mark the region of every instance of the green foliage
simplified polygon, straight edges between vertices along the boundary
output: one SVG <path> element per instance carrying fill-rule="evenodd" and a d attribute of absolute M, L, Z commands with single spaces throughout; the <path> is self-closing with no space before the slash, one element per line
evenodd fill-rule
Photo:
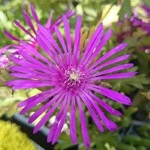
<path fill-rule="evenodd" d="M 4 113 L 7 117 L 11 117 L 14 113 L 18 112 L 18 110 L 17 106 L 19 102 L 25 99 L 30 96 L 32 96 L 40 92 L 40 91 L 36 89 L 30 90 L 22 90 L 13 92 L 10 88 L 6 87 L 0 87 L 0 117 L 4 115 Z"/>
<path fill-rule="evenodd" d="M 113 84 L 113 89 L 119 91 L 123 91 L 128 94 L 131 94 L 131 92 L 136 92 L 133 90 L 138 89 L 144 89 L 144 85 L 146 85 L 150 84 L 150 80 L 147 78 L 146 78 L 144 74 L 139 74 L 141 75 L 138 75 L 135 77 L 131 79 L 117 80 L 117 82 L 115 81 L 110 81 L 111 84 Z"/>
<path fill-rule="evenodd" d="M 150 7 L 150 1 L 148 0 L 143 0 L 144 3 Z"/>
<path fill-rule="evenodd" d="M 3 150 L 37 150 L 35 146 L 28 138 L 25 134 L 20 131 L 19 127 L 14 124 L 0 120 L 0 149 Z"/>
<path fill-rule="evenodd" d="M 126 14 L 128 18 L 130 18 L 132 14 L 132 12 L 131 1 L 129 0 L 124 0 L 124 1 L 120 10 L 119 15 L 119 17 L 122 21 L 124 18 Z"/>

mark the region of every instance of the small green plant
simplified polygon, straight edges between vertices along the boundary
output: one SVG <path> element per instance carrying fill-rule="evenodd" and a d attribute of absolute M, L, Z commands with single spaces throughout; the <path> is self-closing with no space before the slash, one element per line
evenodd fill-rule
<path fill-rule="evenodd" d="M 7 122 L 0 120 L 0 149 L 3 150 L 36 150 L 36 148 L 34 144 L 28 139 L 27 135 L 21 132 L 18 126 L 16 126 L 16 125 L 9 122 Z"/>

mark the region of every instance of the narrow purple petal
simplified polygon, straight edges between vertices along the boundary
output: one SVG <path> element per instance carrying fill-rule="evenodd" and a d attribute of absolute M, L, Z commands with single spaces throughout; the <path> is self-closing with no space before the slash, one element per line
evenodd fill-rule
<path fill-rule="evenodd" d="M 29 98 L 25 100 L 20 102 L 18 105 L 18 107 L 24 107 L 29 104 L 31 103 L 36 99 L 40 97 L 42 93 L 38 94 L 34 96 L 30 97 Z M 44 91 L 45 94 L 47 91 Z M 48 89 L 48 91 L 49 91 L 49 90 Z"/>
<path fill-rule="evenodd" d="M 38 24 L 38 35 L 44 38 L 44 40 L 46 40 L 48 44 L 47 45 L 52 47 L 49 48 L 53 50 L 53 53 L 56 52 L 60 54 L 62 53 L 62 52 L 57 43 L 49 31 L 49 30 L 42 26 L 43 25 Z"/>
<path fill-rule="evenodd" d="M 24 18 L 26 22 L 35 34 L 36 34 L 36 32 L 31 20 L 27 12 L 24 10 L 23 12 Z"/>
<path fill-rule="evenodd" d="M 29 35 L 34 39 L 35 39 L 33 35 L 27 30 L 16 20 L 14 22 L 16 26 L 20 28 L 22 30 L 27 34 Z"/>
<path fill-rule="evenodd" d="M 58 138 L 61 133 L 62 128 L 63 128 L 64 123 L 65 125 L 65 121 L 67 114 L 66 110 L 60 120 L 59 125 L 58 125 L 53 137 L 52 142 L 52 144 L 55 144 L 57 142 Z"/>
<path fill-rule="evenodd" d="M 75 15 L 76 12 L 71 11 L 73 10 L 68 9 L 64 14 L 57 18 L 58 19 L 54 21 L 53 24 L 57 26 L 59 26 L 63 19 L 63 16 L 66 16 L 66 18 L 70 18 Z"/>
<path fill-rule="evenodd" d="M 26 51 L 35 56 L 43 61 L 48 65 L 51 66 L 52 64 L 52 62 L 47 59 L 47 58 L 42 55 L 34 48 L 30 45 L 25 42 L 22 42 L 22 46 L 26 49 Z"/>
<path fill-rule="evenodd" d="M 129 97 L 126 96 L 122 94 L 117 92 L 101 86 L 99 85 L 100 86 L 94 85 L 89 85 L 88 83 L 88 88 L 97 92 L 113 100 L 123 104 L 129 105 L 133 104 L 132 103 Z"/>
<path fill-rule="evenodd" d="M 28 54 L 26 51 L 26 49 L 23 50 L 17 52 L 19 53 L 19 54 L 29 62 L 35 65 L 37 65 L 42 68 L 44 68 L 48 70 L 49 70 L 49 67 L 43 63 L 39 61 L 32 56 L 30 55 L 32 54 Z"/>
<path fill-rule="evenodd" d="M 30 123 L 31 123 L 37 119 L 40 115 L 48 109 L 50 108 L 51 110 L 51 106 L 53 106 L 58 100 L 59 99 L 63 99 L 64 95 L 61 94 L 63 93 L 55 93 L 56 95 L 44 105 L 39 109 L 32 115 L 30 117 L 28 121 Z"/>
<path fill-rule="evenodd" d="M 51 35 L 51 44 L 55 50 L 56 51 L 60 54 L 58 55 L 62 54 L 62 51 L 57 43 L 53 37 Z"/>
<path fill-rule="evenodd" d="M 40 121 L 35 127 L 33 133 L 36 133 L 45 123 L 49 120 L 51 116 L 54 112 L 56 109 L 60 104 L 63 99 L 59 98 L 57 102 L 55 103 L 54 104 L 52 108 L 50 108 L 50 109 L 44 116 Z"/>
<path fill-rule="evenodd" d="M 56 19 L 53 23 L 54 24 L 51 24 L 50 30 L 53 34 L 54 30 L 54 26 L 59 26 L 63 21 L 63 15 L 62 15 Z M 74 12 L 69 9 L 70 10 L 68 10 L 63 14 L 68 18 L 70 18 L 75 15 L 76 12 Z"/>
<path fill-rule="evenodd" d="M 134 66 L 132 63 L 128 63 L 130 64 L 125 64 L 114 67 L 113 67 L 109 69 L 104 70 L 106 69 L 102 70 L 104 71 L 98 72 L 95 74 L 92 75 L 95 76 L 99 76 L 107 74 L 112 73 L 123 70 L 128 69 Z"/>
<path fill-rule="evenodd" d="M 65 13 L 65 14 L 67 18 L 71 18 L 72 16 L 76 15 L 76 11 L 73 11 L 69 8 L 68 7 Z"/>
<path fill-rule="evenodd" d="M 39 74 L 35 74 L 31 73 L 33 74 L 29 73 L 30 74 L 26 73 L 28 74 L 18 73 L 11 73 L 10 75 L 14 77 L 28 79 L 34 79 L 45 80 L 49 80 L 49 76 L 45 76 L 45 75 L 44 73 L 42 77 L 42 74 L 38 75 Z"/>
<path fill-rule="evenodd" d="M 114 48 L 108 52 L 98 60 L 98 63 L 100 63 L 112 56 L 117 53 L 121 51 L 127 47 L 127 45 L 128 44 L 124 43 L 122 44 L 121 44 Z"/>
<path fill-rule="evenodd" d="M 11 33 L 5 30 L 4 29 L 4 34 L 9 38 L 12 40 L 19 42 L 20 42 L 20 39 L 19 39 L 11 34 Z"/>
<path fill-rule="evenodd" d="M 50 28 L 52 23 L 52 21 L 53 11 L 51 11 L 48 19 L 45 26 L 46 28 Z"/>
<path fill-rule="evenodd" d="M 78 60 L 80 52 L 80 47 L 79 49 L 80 41 L 80 32 L 82 20 L 82 17 L 80 16 L 79 15 L 76 23 L 75 31 L 74 44 L 74 56 L 75 60 Z"/>
<path fill-rule="evenodd" d="M 50 130 L 48 134 L 47 141 L 48 142 L 52 141 L 53 137 L 54 137 L 55 131 L 56 131 L 61 118 L 62 118 L 62 117 L 64 113 L 64 109 L 66 108 L 66 105 L 68 98 L 67 99 L 68 95 L 67 94 L 62 102 L 61 107 L 60 105 L 60 110 L 57 115 L 55 119 L 55 121 L 53 125 L 52 125 Z"/>
<path fill-rule="evenodd" d="M 11 44 L 6 46 L 5 46 L 0 49 L 0 56 L 2 54 L 9 49 L 12 45 Z"/>
<path fill-rule="evenodd" d="M 118 126 L 112 121 L 108 119 L 97 105 L 93 100 L 90 100 L 91 106 L 92 107 L 93 106 L 101 118 L 105 125 L 107 129 L 111 131 L 112 132 L 116 130 L 117 128 L 118 130 Z"/>
<path fill-rule="evenodd" d="M 96 46 L 99 41 L 101 40 L 101 36 L 103 35 L 103 27 L 102 23 L 100 24 L 99 24 L 98 28 L 96 30 L 90 40 L 87 45 L 83 56 L 81 60 L 80 64 L 84 63 L 84 65 L 87 61 L 89 57 L 93 52 L 95 47 L 93 46 Z"/>
<path fill-rule="evenodd" d="M 99 65 L 100 64 L 99 62 L 99 60 L 93 64 L 89 69 L 92 72 L 102 69 L 105 67 L 109 66 L 109 65 L 112 65 L 118 62 L 120 62 L 123 61 L 129 58 L 130 55 L 124 55 L 111 60 L 113 60 L 108 61 L 100 65 Z M 98 65 L 99 65 L 99 66 Z"/>
<path fill-rule="evenodd" d="M 96 56 L 97 58 L 97 56 L 101 50 L 102 48 L 107 42 L 110 38 L 113 32 L 112 30 L 109 30 L 104 36 L 99 44 L 93 52 L 93 53 L 90 58 L 89 60 L 88 58 L 88 63 L 87 61 L 86 65 L 87 67 L 90 63 L 91 65 L 91 63 Z"/>
<path fill-rule="evenodd" d="M 101 125 L 101 121 L 100 123 L 98 116 L 97 118 L 97 112 L 96 114 L 90 105 L 89 99 L 91 99 L 89 95 L 88 97 L 86 92 L 83 92 L 83 94 L 80 94 L 80 96 L 82 100 L 88 109 L 96 125 L 98 129 L 102 132 L 104 131 L 103 126 Z"/>
<path fill-rule="evenodd" d="M 37 40 L 42 49 L 47 53 L 45 54 L 48 54 L 52 61 L 56 63 L 57 65 L 58 63 L 58 58 L 54 57 L 57 56 L 57 53 L 53 51 L 52 51 L 49 49 L 53 47 L 48 43 L 47 42 L 45 39 L 43 42 L 44 37 L 43 39 L 42 36 L 37 36 Z M 53 50 L 53 49 L 52 48 L 52 50 Z M 53 54 L 54 53 L 56 54 Z"/>
<path fill-rule="evenodd" d="M 57 141 L 62 129 L 64 124 L 65 124 L 67 114 L 68 108 L 70 104 L 70 100 L 71 100 L 69 96 L 67 102 L 67 103 L 65 108 L 63 112 L 63 114 L 58 125 L 56 130 L 52 139 L 52 144 L 53 144 Z"/>
<path fill-rule="evenodd" d="M 44 87 L 48 87 L 53 86 L 53 84 L 47 83 L 34 83 L 34 84 L 20 85 L 13 86 L 12 89 L 16 90 L 23 89 L 37 88 Z M 45 82 L 49 82 L 51 81 L 47 81 Z"/>
<path fill-rule="evenodd" d="M 84 142 L 86 147 L 89 148 L 90 146 L 90 141 L 88 133 L 88 129 L 87 128 L 85 116 L 83 110 L 81 101 L 79 97 L 77 97 L 77 100 L 76 98 L 78 105 L 79 111 L 80 121 L 82 134 Z"/>
<path fill-rule="evenodd" d="M 34 8 L 34 5 L 32 4 L 31 3 L 30 7 L 32 15 L 36 23 L 40 23 L 38 16 Z"/>
<path fill-rule="evenodd" d="M 44 68 L 40 66 L 36 65 L 38 64 L 33 64 L 29 62 L 22 59 L 17 58 L 13 55 L 11 55 L 10 58 L 13 62 L 23 67 L 24 69 L 24 67 L 27 68 L 33 68 L 35 70 L 41 71 L 47 73 L 45 74 L 50 74 L 48 73 L 52 74 L 51 73 L 50 68 L 48 71 L 48 69 L 44 67 Z"/>
<path fill-rule="evenodd" d="M 32 109 L 33 104 L 37 104 L 36 105 L 39 103 L 44 102 L 42 101 L 47 99 L 43 98 L 43 96 L 47 98 L 47 96 L 50 97 L 60 92 L 58 90 L 50 89 L 52 90 L 48 90 L 38 94 L 27 99 L 19 103 L 18 107 L 25 107 L 23 109 L 26 107 L 30 107 L 30 105 Z"/>
<path fill-rule="evenodd" d="M 76 123 L 76 108 L 75 97 L 72 97 L 71 108 L 70 124 L 70 133 L 72 141 L 74 144 L 77 144 L 77 138 Z"/>
<path fill-rule="evenodd" d="M 136 72 L 127 72 L 125 73 L 121 73 L 109 75 L 106 75 L 97 77 L 91 78 L 92 81 L 103 80 L 107 80 L 116 79 L 129 78 L 130 78 L 136 75 L 138 73 Z"/>
<path fill-rule="evenodd" d="M 40 87 L 53 86 L 52 82 L 50 81 L 52 80 L 44 80 L 46 81 L 39 80 L 35 81 L 37 80 L 26 80 L 28 79 L 24 80 L 23 79 L 21 80 L 22 79 L 18 80 L 9 81 L 5 84 L 8 86 L 13 86 L 11 87 L 15 90 L 18 89 L 22 89 L 35 88 Z"/>
<path fill-rule="evenodd" d="M 90 91 L 89 96 L 91 96 L 91 99 L 95 100 L 98 104 L 99 104 L 107 111 L 111 114 L 119 116 L 123 115 L 118 111 L 114 109 L 109 105 L 105 102 L 97 97 L 96 95 L 91 92 Z"/>
<path fill-rule="evenodd" d="M 37 99 L 35 96 L 33 100 L 33 101 L 29 103 L 29 100 L 27 99 L 28 100 L 28 104 L 22 109 L 20 113 L 23 114 L 30 110 L 32 108 L 45 101 L 52 96 L 56 95 L 57 93 L 58 95 L 58 89 L 57 91 L 49 90 L 44 92 L 43 92 L 38 95 L 37 94 Z"/>
<path fill-rule="evenodd" d="M 55 26 L 55 31 L 58 38 L 63 48 L 65 54 L 66 52 L 67 54 L 67 50 L 66 45 L 64 41 L 63 37 L 57 26 Z"/>
<path fill-rule="evenodd" d="M 33 75 L 33 79 L 35 75 L 36 76 L 37 74 L 37 76 L 41 76 L 46 78 L 50 77 L 50 74 L 49 73 L 45 74 L 47 73 L 41 71 L 37 71 L 32 68 L 24 68 L 20 66 L 12 66 L 11 68 L 10 66 L 10 71 L 12 71 L 14 73 L 22 73 L 28 75 Z"/>
<path fill-rule="evenodd" d="M 17 85 L 24 84 L 28 84 L 26 83 L 32 84 L 37 83 L 41 83 L 41 81 L 34 80 L 30 79 L 30 80 L 16 79 L 17 80 L 8 81 L 7 84 L 9 86 Z"/>
<path fill-rule="evenodd" d="M 12 66 L 14 67 L 10 67 L 10 71 L 14 73 L 11 73 L 11 75 L 16 77 L 23 78 L 24 76 L 23 75 L 27 76 L 25 77 L 30 77 L 30 79 L 33 78 L 45 78 L 49 79 L 50 78 L 50 74 L 48 74 L 38 71 L 35 70 L 30 68 L 25 68 L 18 66 Z"/>
<path fill-rule="evenodd" d="M 69 23 L 66 17 L 67 16 L 63 16 L 63 20 L 65 33 L 67 45 L 68 51 L 71 55 L 72 48 L 71 47 L 71 41 L 70 28 Z"/>
<path fill-rule="evenodd" d="M 47 31 L 49 30 L 40 25 L 38 25 L 38 35 L 37 39 L 39 37 L 43 42 L 44 44 L 45 42 L 45 46 L 48 46 L 46 47 L 50 50 L 46 52 L 49 53 L 51 52 L 55 54 L 53 55 L 57 55 L 55 56 L 60 55 L 62 54 L 61 50 L 54 39 L 53 38 L 49 31 Z M 43 45 L 41 42 L 40 46 L 43 47 Z"/>

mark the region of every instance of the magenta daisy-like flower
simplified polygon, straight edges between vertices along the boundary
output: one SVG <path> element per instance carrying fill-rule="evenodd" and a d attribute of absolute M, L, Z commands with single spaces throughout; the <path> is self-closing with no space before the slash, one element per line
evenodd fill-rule
<path fill-rule="evenodd" d="M 115 130 L 118 128 L 116 124 L 107 117 L 101 108 L 114 115 L 122 115 L 119 111 L 114 109 L 104 101 L 96 94 L 99 94 L 121 104 L 130 105 L 132 104 L 130 98 L 121 93 L 112 90 L 99 83 L 108 80 L 127 78 L 133 77 L 136 73 L 134 72 L 125 72 L 123 71 L 133 67 L 132 63 L 123 64 L 124 60 L 129 58 L 128 54 L 118 56 L 118 53 L 122 51 L 126 48 L 127 44 L 123 43 L 107 52 L 102 57 L 101 54 L 102 48 L 107 42 L 112 34 L 112 30 L 108 31 L 105 35 L 102 23 L 99 25 L 83 50 L 80 49 L 81 33 L 81 26 L 82 20 L 81 16 L 78 16 L 75 27 L 74 35 L 71 34 L 69 22 L 66 16 L 63 16 L 64 36 L 56 25 L 54 28 L 55 32 L 55 36 L 52 36 L 48 29 L 39 24 L 37 34 L 37 42 L 41 49 L 40 51 L 36 51 L 33 47 L 22 41 L 22 46 L 18 52 L 22 59 L 17 58 L 12 55 L 11 58 L 15 65 L 11 67 L 11 76 L 16 77 L 14 80 L 8 82 L 7 85 L 12 87 L 15 90 L 19 89 L 38 88 L 42 88 L 42 92 L 23 101 L 18 106 L 22 108 L 21 113 L 22 115 L 41 103 L 42 105 L 38 110 L 34 112 L 29 119 L 29 123 L 33 122 L 42 114 L 44 114 L 35 127 L 33 132 L 35 133 L 50 119 L 53 114 L 57 117 L 52 125 L 48 134 L 47 141 L 53 144 L 57 141 L 66 120 L 67 113 L 70 112 L 70 135 L 74 144 L 77 144 L 76 121 L 77 112 L 79 112 L 80 124 L 84 143 L 86 147 L 90 147 L 90 140 L 87 127 L 86 118 L 84 112 L 84 106 L 86 106 L 98 129 L 103 132 L 105 128 L 111 131 Z"/>

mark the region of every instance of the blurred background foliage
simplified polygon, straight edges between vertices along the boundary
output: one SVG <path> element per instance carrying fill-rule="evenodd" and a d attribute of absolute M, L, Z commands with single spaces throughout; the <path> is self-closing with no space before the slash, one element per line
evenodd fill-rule
<path fill-rule="evenodd" d="M 114 89 L 127 95 L 133 100 L 133 106 L 129 107 L 114 103 L 107 99 L 103 99 L 115 108 L 123 112 L 123 117 L 116 117 L 109 114 L 107 115 L 120 126 L 120 130 L 113 133 L 106 131 L 104 133 L 100 133 L 96 128 L 87 111 L 86 113 L 91 140 L 91 150 L 146 150 L 150 149 L 150 78 L 150 34 L 149 34 L 139 26 L 133 26 L 131 19 L 134 15 L 135 9 L 138 14 L 138 18 L 149 25 L 149 31 L 150 29 L 150 17 L 145 14 L 141 7 L 143 2 L 150 7 L 150 1 L 148 0 L 102 0 L 23 0 L 0 0 L 0 48 L 12 42 L 3 34 L 3 30 L 7 30 L 18 37 L 25 37 L 24 33 L 17 29 L 13 23 L 15 19 L 19 20 L 23 25 L 27 27 L 24 21 L 22 13 L 22 9 L 26 9 L 29 13 L 30 9 L 30 3 L 33 3 L 39 16 L 42 24 L 45 24 L 52 9 L 54 11 L 53 20 L 65 12 L 68 7 L 74 10 L 79 14 L 83 15 L 83 26 L 88 27 L 96 26 L 99 22 L 103 22 L 105 29 L 112 28 L 114 31 L 114 35 L 104 48 L 103 53 L 109 50 L 113 47 L 122 42 L 127 42 L 129 45 L 126 52 L 131 54 L 130 61 L 136 65 L 135 69 L 138 73 L 137 77 L 130 79 L 116 80 L 106 83 Z M 27 90 L 14 92 L 3 86 L 8 75 L 4 69 L 0 69 L 0 116 L 5 115 L 9 116 L 9 117 L 18 111 L 16 107 L 19 101 L 24 99 L 39 92 L 39 90 Z M 60 137 L 61 141 L 55 145 L 54 149 L 61 150 L 77 149 L 71 144 L 70 137 L 64 132 Z M 77 148 L 83 150 L 85 149 L 81 138 L 80 128 L 78 125 L 79 144 Z M 74 20 L 72 18 L 72 25 Z"/>

